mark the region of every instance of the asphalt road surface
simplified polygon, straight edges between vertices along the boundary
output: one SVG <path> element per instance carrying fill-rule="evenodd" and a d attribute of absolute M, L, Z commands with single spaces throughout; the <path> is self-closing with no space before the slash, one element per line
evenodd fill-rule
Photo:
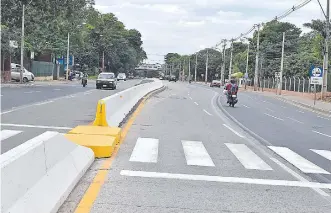
<path fill-rule="evenodd" d="M 141 80 L 129 80 L 125 82 L 119 82 L 116 90 L 104 89 L 106 90 L 99 90 L 95 89 L 95 84 L 88 84 L 88 87 L 84 88 L 80 85 L 73 84 L 67 85 L 49 85 L 35 86 L 23 88 L 2 88 L 2 93 L 1 102 L 8 109 L 2 109 L 1 116 L 1 154 L 35 137 L 39 136 L 46 131 L 55 131 L 64 133 L 76 126 L 87 124 L 93 121 L 95 117 L 95 112 L 98 100 L 133 86 L 141 82 Z M 33 93 L 24 93 L 24 91 L 41 91 Z M 31 99 L 26 97 L 34 97 Z M 14 96 L 9 96 L 14 94 Z"/>
<path fill-rule="evenodd" d="M 322 115 L 317 114 L 309 110 L 302 109 L 274 98 L 265 96 L 262 94 L 251 92 L 241 92 L 238 97 L 239 101 L 235 108 L 230 107 L 226 105 L 225 97 L 221 97 L 219 101 L 223 108 L 233 117 L 250 130 L 264 139 L 264 144 L 268 146 L 273 146 L 286 147 L 306 159 L 315 164 L 315 166 L 311 164 L 303 168 L 303 172 L 307 173 L 312 179 L 320 182 L 331 183 L 331 117 L 327 117 Z M 295 165 L 298 160 L 293 158 L 291 163 Z M 288 150 L 282 150 L 289 154 Z M 317 150 L 328 150 L 322 152 Z"/>
<path fill-rule="evenodd" d="M 322 184 L 312 181 L 305 173 L 300 171 L 290 163 L 277 155 L 274 151 L 241 129 L 219 109 L 217 89 L 212 89 L 202 86 L 178 82 L 168 82 L 166 90 L 152 97 L 147 103 L 132 125 L 113 163 L 103 186 L 93 205 L 92 212 L 189 212 L 252 212 L 267 213 L 290 212 L 331 212 L 330 184 Z M 255 103 L 247 97 L 247 103 L 240 98 L 240 104 L 246 103 L 249 108 L 240 106 L 226 110 L 232 111 L 236 110 L 244 120 L 254 119 L 249 121 L 249 127 L 257 126 L 272 134 L 275 128 L 278 132 L 274 137 L 280 136 L 280 121 L 285 132 L 282 143 L 274 142 L 275 147 L 287 147 L 295 152 L 306 149 L 321 149 L 330 150 L 326 139 L 317 134 L 314 139 L 319 141 L 308 146 L 308 141 L 300 142 L 304 137 L 291 137 L 287 128 L 300 125 L 284 122 L 263 114 L 265 105 Z M 87 180 L 94 177 L 90 174 L 86 174 L 82 181 L 73 192 L 60 212 L 68 212 L 78 194 L 82 192 L 81 185 L 86 185 Z M 323 159 L 315 163 L 331 173 L 330 159 L 325 159 L 329 164 L 323 164 Z M 327 125 L 329 121 L 316 118 L 316 125 Z M 309 121 L 299 117 L 293 117 L 305 123 Z M 296 158 L 304 168 L 306 162 Z M 257 120 L 252 118 L 258 113 L 262 114 Z M 281 117 L 280 113 L 271 115 Z M 290 152 L 283 152 L 287 155 L 291 156 Z M 288 116 L 295 116 L 292 111 Z M 305 137 L 314 137 L 308 134 Z M 297 116 L 302 116 L 299 111 Z M 93 170 L 97 169 L 95 164 Z"/>

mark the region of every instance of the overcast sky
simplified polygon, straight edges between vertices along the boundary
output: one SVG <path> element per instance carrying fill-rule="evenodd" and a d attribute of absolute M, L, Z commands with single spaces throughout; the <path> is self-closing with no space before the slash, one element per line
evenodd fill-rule
<path fill-rule="evenodd" d="M 148 56 L 150 63 L 163 62 L 163 55 L 169 52 L 176 52 L 180 54 L 191 54 L 206 47 L 210 47 L 214 45 L 224 38 L 229 39 L 236 37 L 250 29 L 254 24 L 268 21 L 276 16 L 281 14 L 293 6 L 303 2 L 303 0 L 96 0 L 96 9 L 103 13 L 113 12 L 129 29 L 135 28 L 140 31 L 144 42 L 143 46 Z M 323 19 L 323 14 L 316 0 L 312 0 L 309 4 L 299 10 L 294 12 L 289 16 L 283 20 L 293 23 L 302 28 L 303 23 L 308 22 L 312 19 Z M 326 4 L 326 0 L 320 0 L 324 7 Z"/>

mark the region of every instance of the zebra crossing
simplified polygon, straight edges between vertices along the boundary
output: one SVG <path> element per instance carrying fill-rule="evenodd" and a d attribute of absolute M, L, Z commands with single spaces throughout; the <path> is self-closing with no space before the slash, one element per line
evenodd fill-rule
<path fill-rule="evenodd" d="M 248 146 L 244 144 L 230 143 L 224 143 L 224 144 L 228 151 L 232 153 L 240 164 L 242 165 L 244 169 L 251 170 L 272 171 L 276 168 L 273 168 L 269 165 L 256 153 Z M 195 141 L 181 140 L 182 152 L 185 157 L 186 165 L 191 166 L 212 167 L 216 167 L 216 166 L 202 141 Z M 268 148 L 304 173 L 311 174 L 325 174 L 329 175 L 331 171 L 331 168 L 322 168 L 301 156 L 292 150 L 286 147 L 268 146 Z M 137 139 L 129 160 L 130 162 L 151 163 L 158 163 L 159 159 L 159 144 L 163 142 L 158 139 L 152 138 L 140 138 Z M 324 158 L 329 161 L 331 161 L 331 150 L 322 150 L 310 149 L 310 151 L 320 157 Z"/>

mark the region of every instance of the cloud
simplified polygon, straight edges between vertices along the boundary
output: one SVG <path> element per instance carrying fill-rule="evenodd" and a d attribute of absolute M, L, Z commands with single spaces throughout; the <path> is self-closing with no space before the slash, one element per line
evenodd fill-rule
<path fill-rule="evenodd" d="M 180 54 L 190 54 L 204 48 L 213 46 L 223 38 L 230 39 L 236 37 L 250 29 L 254 24 L 268 21 L 281 14 L 288 9 L 303 1 L 295 0 L 275 0 L 271 1 L 259 0 L 159 0 L 132 0 L 128 1 L 122 0 L 96 0 L 95 8 L 104 13 L 112 12 L 129 28 L 134 28 L 140 31 L 144 42 L 143 46 L 150 60 L 155 62 L 163 59 L 162 55 L 171 52 L 177 52 Z M 317 2 L 313 1 L 299 10 L 294 12 L 283 20 L 295 24 L 301 28 L 303 23 L 308 22 L 312 19 L 322 19 L 323 17 Z"/>

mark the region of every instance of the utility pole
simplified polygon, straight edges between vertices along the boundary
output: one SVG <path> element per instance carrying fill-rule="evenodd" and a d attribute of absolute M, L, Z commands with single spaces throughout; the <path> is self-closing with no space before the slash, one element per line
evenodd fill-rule
<path fill-rule="evenodd" d="M 206 65 L 205 78 L 205 83 L 207 84 L 208 77 L 207 79 L 208 73 L 208 48 L 207 51 L 206 61 Z"/>
<path fill-rule="evenodd" d="M 195 79 L 194 77 L 196 83 L 197 79 L 197 59 L 198 53 L 196 53 L 195 62 Z"/>
<path fill-rule="evenodd" d="M 328 47 L 328 43 L 330 31 L 330 0 L 327 0 L 327 5 L 326 22 L 326 30 L 325 47 L 325 59 L 323 73 L 323 84 L 322 89 L 323 93 L 322 98 L 323 100 L 323 97 L 326 97 L 327 89 L 327 84 L 328 66 Z"/>
<path fill-rule="evenodd" d="M 258 90 L 257 89 L 258 83 L 258 66 L 259 62 L 258 64 L 259 60 L 259 38 L 260 24 L 257 24 L 257 34 L 258 32 L 257 39 L 257 46 L 256 59 L 255 68 L 254 83 L 254 91 Z"/>
<path fill-rule="evenodd" d="M 25 31 L 24 27 L 25 23 L 24 24 L 25 20 L 25 6 L 23 3 L 22 12 L 22 27 L 21 44 L 21 62 L 20 79 L 20 83 L 23 83 L 23 79 L 24 65 L 24 31 Z"/>
<path fill-rule="evenodd" d="M 250 44 L 251 43 L 248 43 L 247 50 L 247 56 L 246 63 L 245 78 L 245 90 L 247 87 L 247 82 L 248 72 L 249 58 L 249 52 L 250 48 L 249 50 Z"/>
<path fill-rule="evenodd" d="M 224 79 L 225 67 L 225 54 L 226 40 L 222 40 L 224 41 L 223 50 L 223 62 L 221 70 L 221 81 L 222 87 L 224 83 Z"/>
<path fill-rule="evenodd" d="M 104 64 L 105 60 L 105 55 L 103 50 L 102 63 L 102 72 L 104 72 L 105 66 L 105 62 Z"/>
<path fill-rule="evenodd" d="M 188 65 L 188 70 L 189 68 L 188 74 L 189 72 L 188 77 L 189 75 L 188 79 L 190 82 L 191 78 L 191 72 L 190 61 L 190 57 L 192 56 L 189 56 Z"/>
<path fill-rule="evenodd" d="M 233 52 L 233 38 L 231 41 L 231 48 L 230 59 L 230 63 L 229 70 L 228 79 L 230 80 L 232 72 L 232 66 Z"/>
<path fill-rule="evenodd" d="M 280 72 L 279 78 L 280 78 L 278 87 L 279 91 L 279 95 L 281 95 L 282 89 L 282 79 L 283 73 L 284 57 L 284 50 L 285 36 L 285 32 L 283 32 L 283 36 L 282 49 L 281 63 Z"/>
<path fill-rule="evenodd" d="M 66 72 L 66 80 L 68 80 L 69 70 L 69 54 L 70 40 L 70 36 L 69 31 L 67 37 L 68 37 L 67 46 L 67 54 L 66 65 L 67 63 Z"/>

